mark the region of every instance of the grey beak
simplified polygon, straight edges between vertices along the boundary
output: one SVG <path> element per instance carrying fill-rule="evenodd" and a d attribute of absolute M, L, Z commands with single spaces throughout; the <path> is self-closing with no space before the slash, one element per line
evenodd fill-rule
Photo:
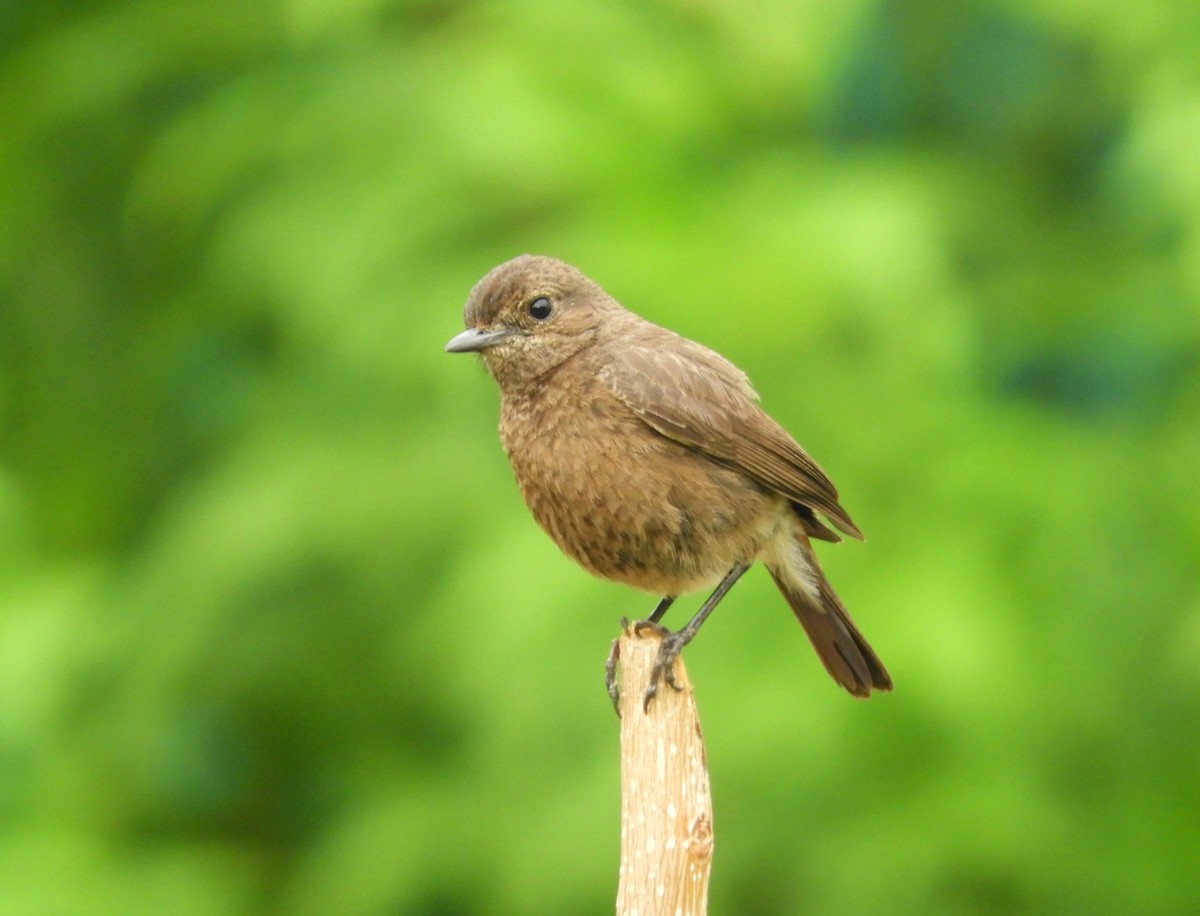
<path fill-rule="evenodd" d="M 468 328 L 451 339 L 445 346 L 445 351 L 450 353 L 475 352 L 484 350 L 517 333 L 514 329 L 501 327 L 494 329 L 486 329 Z"/>

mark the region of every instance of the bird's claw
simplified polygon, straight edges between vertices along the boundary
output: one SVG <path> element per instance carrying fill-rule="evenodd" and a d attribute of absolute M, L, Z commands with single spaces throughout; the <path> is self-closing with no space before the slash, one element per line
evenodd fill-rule
<path fill-rule="evenodd" d="M 620 694 L 617 679 L 617 666 L 620 656 L 620 636 L 613 639 L 605 664 L 605 683 L 606 689 L 618 718 L 621 716 L 619 705 Z M 622 618 L 621 623 L 623 633 L 628 627 L 628 619 Z"/>
<path fill-rule="evenodd" d="M 622 632 L 639 636 L 647 630 L 660 635 L 661 640 L 656 659 L 651 669 L 649 683 L 643 695 L 643 711 L 648 712 L 650 703 L 658 693 L 660 683 L 664 682 L 675 690 L 682 690 L 683 686 L 676 678 L 674 664 L 687 640 L 681 636 L 652 621 L 646 620 L 637 621 L 631 624 L 627 618 L 621 618 Z M 616 713 L 620 717 L 620 692 L 617 679 L 617 668 L 620 657 L 620 637 L 613 640 L 605 664 L 605 686 Z"/>
<path fill-rule="evenodd" d="M 650 621 L 638 621 L 633 627 L 635 635 L 647 629 L 660 634 L 661 640 L 656 659 L 651 669 L 649 683 L 643 696 L 643 711 L 648 712 L 650 704 L 657 694 L 660 682 L 664 682 L 676 691 L 683 690 L 683 685 L 679 683 L 675 675 L 675 662 L 686 642 L 678 634 Z"/>

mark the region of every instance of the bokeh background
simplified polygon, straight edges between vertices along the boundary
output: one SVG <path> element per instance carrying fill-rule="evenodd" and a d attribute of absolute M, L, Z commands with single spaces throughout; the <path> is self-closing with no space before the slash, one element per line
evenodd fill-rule
<path fill-rule="evenodd" d="M 561 556 L 525 513 L 496 437 L 497 393 L 475 359 L 443 354 L 471 284 L 495 263 L 526 250 L 573 260 L 634 310 L 719 349 L 749 372 L 768 407 L 828 469 L 869 540 L 822 550 L 829 574 L 896 678 L 895 694 L 855 703 L 829 682 L 765 573 L 748 575 L 686 653 L 705 727 L 715 798 L 714 913 L 1196 913 L 1200 902 L 1200 8 L 1193 2 L 855 0 L 839 3 L 313 0 L 98 1 L 0 4 L 0 907 L 5 914 L 547 914 L 612 912 L 618 853 L 617 725 L 601 685 L 601 665 L 620 616 L 647 614 L 655 599 L 590 578 Z"/>

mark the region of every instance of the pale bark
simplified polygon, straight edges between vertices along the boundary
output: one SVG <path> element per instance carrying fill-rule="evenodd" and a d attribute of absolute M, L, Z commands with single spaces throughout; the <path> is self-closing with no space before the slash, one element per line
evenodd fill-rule
<path fill-rule="evenodd" d="M 621 859 L 616 911 L 619 916 L 702 916 L 707 910 L 707 893 L 713 843 L 711 796 L 703 743 L 693 692 L 681 659 L 675 662 L 675 674 L 682 691 L 662 683 L 647 712 L 643 710 L 643 696 L 662 636 L 649 628 L 636 633 L 629 626 L 620 638 L 621 782 L 622 786 Z"/>

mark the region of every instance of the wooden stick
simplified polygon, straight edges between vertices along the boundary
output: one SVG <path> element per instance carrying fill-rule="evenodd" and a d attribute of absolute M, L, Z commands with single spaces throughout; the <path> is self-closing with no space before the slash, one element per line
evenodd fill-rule
<path fill-rule="evenodd" d="M 621 859 L 616 909 L 618 916 L 675 916 L 703 916 L 707 910 L 707 896 L 713 841 L 711 796 L 702 737 L 693 692 L 681 659 L 676 661 L 674 672 L 682 691 L 661 683 L 647 713 L 643 711 L 643 697 L 662 636 L 649 627 L 638 633 L 628 625 L 619 639 L 621 776 Z"/>

